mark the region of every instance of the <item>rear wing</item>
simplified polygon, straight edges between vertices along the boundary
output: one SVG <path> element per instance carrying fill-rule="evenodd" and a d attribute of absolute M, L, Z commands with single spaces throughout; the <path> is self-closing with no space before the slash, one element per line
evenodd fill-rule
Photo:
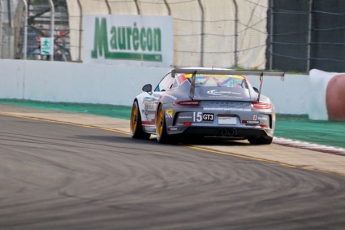
<path fill-rule="evenodd" d="M 190 93 L 189 97 L 193 100 L 194 96 L 195 86 L 195 78 L 196 74 L 213 74 L 234 75 L 244 75 L 242 76 L 249 75 L 255 75 L 259 76 L 260 84 L 260 86 L 258 94 L 258 102 L 260 99 L 261 92 L 262 88 L 263 78 L 265 76 L 276 76 L 281 77 L 281 80 L 284 81 L 284 77 L 285 73 L 283 72 L 272 72 L 252 71 L 244 71 L 230 70 L 210 69 L 205 69 L 189 68 L 187 69 L 174 69 L 171 71 L 172 77 L 175 77 L 175 74 L 192 74 Z"/>

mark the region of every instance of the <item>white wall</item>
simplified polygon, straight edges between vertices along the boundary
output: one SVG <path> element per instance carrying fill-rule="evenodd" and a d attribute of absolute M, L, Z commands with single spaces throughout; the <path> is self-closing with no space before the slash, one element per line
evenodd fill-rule
<path fill-rule="evenodd" d="M 131 105 L 135 96 L 140 93 L 143 85 L 150 82 L 154 87 L 158 82 L 169 70 L 169 68 L 161 68 L 137 67 L 89 64 L 62 62 L 38 61 L 4 60 L 0 60 L 0 66 L 1 70 L 0 79 L 0 98 L 5 99 L 19 99 L 55 102 L 92 103 L 98 104 Z M 279 77 L 265 77 L 263 84 L 263 94 L 270 97 L 275 106 L 277 113 L 292 114 L 308 114 L 309 83 L 307 75 L 286 75 L 284 83 Z M 253 86 L 259 87 L 259 76 L 249 76 L 248 78 Z"/>
<path fill-rule="evenodd" d="M 309 94 L 309 80 L 308 75 L 298 75 L 286 74 L 283 82 L 279 77 L 272 77 L 268 76 L 263 79 L 262 93 L 267 96 L 271 99 L 276 109 L 277 113 L 286 114 L 308 114 L 309 106 L 308 108 Z M 249 76 L 248 79 L 254 87 L 259 88 L 259 76 Z"/>

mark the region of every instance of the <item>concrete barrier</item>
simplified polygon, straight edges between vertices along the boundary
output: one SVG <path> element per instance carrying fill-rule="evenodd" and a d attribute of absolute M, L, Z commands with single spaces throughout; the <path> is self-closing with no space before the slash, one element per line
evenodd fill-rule
<path fill-rule="evenodd" d="M 317 120 L 345 121 L 345 74 L 343 73 L 327 72 L 315 69 L 310 71 L 309 77 L 310 85 L 309 109 L 308 114 L 310 119 Z"/>
<path fill-rule="evenodd" d="M 0 99 L 15 99 L 34 100 L 48 102 L 63 102 L 84 103 L 105 104 L 130 106 L 135 96 L 140 93 L 143 85 L 150 82 L 154 87 L 159 81 L 171 68 L 138 67 L 74 63 L 66 62 L 33 61 L 11 60 L 0 60 L 0 66 L 1 70 L 0 79 Z M 284 82 L 278 77 L 265 77 L 263 85 L 263 94 L 269 96 L 272 100 L 275 106 L 277 113 L 290 114 L 308 114 L 309 82 L 307 75 L 291 75 L 287 74 Z M 259 76 L 247 76 L 253 86 L 259 87 Z"/>

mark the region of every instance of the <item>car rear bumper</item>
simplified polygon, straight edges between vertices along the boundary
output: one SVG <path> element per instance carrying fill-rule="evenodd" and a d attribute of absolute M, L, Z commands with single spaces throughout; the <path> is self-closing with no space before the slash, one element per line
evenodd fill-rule
<path fill-rule="evenodd" d="M 212 127 L 189 127 L 181 134 L 189 135 L 193 135 L 214 136 L 221 136 L 238 137 L 242 137 L 246 138 L 247 137 L 268 136 L 273 136 L 273 131 L 270 129 L 258 129 L 244 128 L 240 128 Z"/>

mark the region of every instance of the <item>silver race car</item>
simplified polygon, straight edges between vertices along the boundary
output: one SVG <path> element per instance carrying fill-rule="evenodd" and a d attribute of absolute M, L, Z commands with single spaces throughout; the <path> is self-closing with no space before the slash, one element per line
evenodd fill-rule
<path fill-rule="evenodd" d="M 246 139 L 252 144 L 270 144 L 273 138 L 276 118 L 273 104 L 268 97 L 261 95 L 261 91 L 263 76 L 279 76 L 284 78 L 284 72 L 237 71 L 225 69 L 195 68 L 182 68 L 180 69 L 174 69 L 167 73 L 155 88 L 153 89 L 151 84 L 145 84 L 141 90 L 145 91 L 134 98 L 130 122 L 131 137 L 139 139 L 148 139 L 151 134 L 155 134 L 159 143 L 166 143 L 177 142 L 181 136 L 217 136 Z M 260 76 L 260 89 L 253 88 L 245 76 L 246 75 L 256 75 Z"/>

